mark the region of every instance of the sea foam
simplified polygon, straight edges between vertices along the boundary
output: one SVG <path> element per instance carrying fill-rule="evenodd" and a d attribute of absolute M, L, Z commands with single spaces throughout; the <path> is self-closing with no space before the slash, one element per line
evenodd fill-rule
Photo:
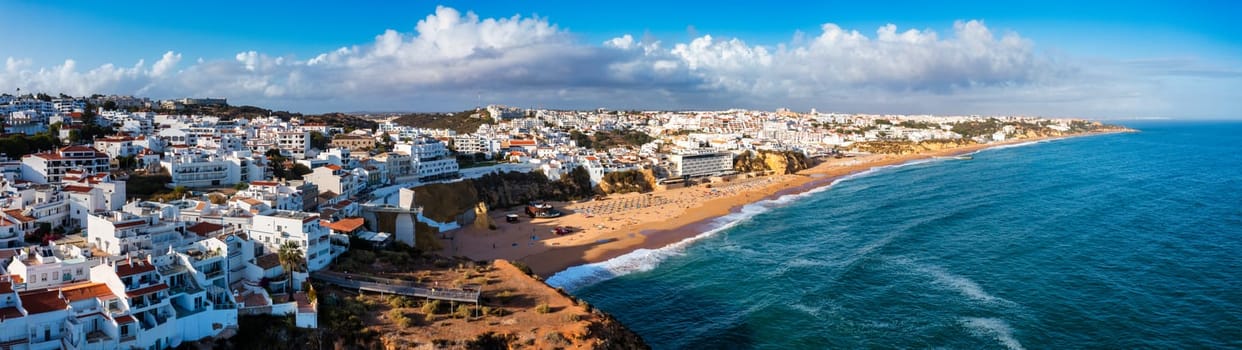
<path fill-rule="evenodd" d="M 1018 340 L 1014 336 L 1012 327 L 1007 322 L 1002 319 L 994 318 L 972 318 L 962 318 L 962 323 L 976 336 L 982 336 L 989 335 L 996 339 L 1000 344 L 1011 350 L 1024 350 L 1024 348 Z"/>
<path fill-rule="evenodd" d="M 936 159 L 922 159 L 903 163 L 877 167 L 840 177 L 823 186 L 817 187 L 804 192 L 786 195 L 745 205 L 737 212 L 722 216 L 710 222 L 710 230 L 658 249 L 639 249 L 606 261 L 574 266 L 553 275 L 546 280 L 546 284 L 564 289 L 570 292 L 604 281 L 629 274 L 650 271 L 669 258 L 684 254 L 685 250 L 695 242 L 715 235 L 734 226 L 743 221 L 772 209 L 827 190 L 839 183 L 871 175 L 882 170 L 940 161 Z"/>

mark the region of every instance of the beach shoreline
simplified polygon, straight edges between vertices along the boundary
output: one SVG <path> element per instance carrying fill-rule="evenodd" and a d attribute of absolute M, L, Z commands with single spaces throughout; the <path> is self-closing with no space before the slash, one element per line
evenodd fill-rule
<path fill-rule="evenodd" d="M 1016 139 L 986 144 L 978 144 L 903 155 L 874 155 L 828 160 L 796 174 L 757 177 L 686 188 L 670 189 L 647 194 L 614 195 L 610 200 L 554 204 L 566 212 L 566 216 L 549 219 L 526 219 L 516 224 L 504 223 L 504 215 L 516 212 L 509 210 L 490 213 L 496 228 L 466 227 L 449 234 L 451 239 L 445 242 L 448 254 L 465 256 L 475 260 L 507 259 L 524 263 L 537 275 L 546 278 L 574 266 L 602 262 L 642 249 L 659 249 L 694 237 L 725 224 L 717 221 L 720 217 L 740 212 L 746 205 L 802 193 L 826 186 L 843 177 L 877 168 L 941 157 L 953 157 L 995 147 L 1131 131 L 1111 130 L 1053 137 Z M 549 233 L 549 228 L 568 225 L 577 229 L 571 234 L 560 236 Z"/>

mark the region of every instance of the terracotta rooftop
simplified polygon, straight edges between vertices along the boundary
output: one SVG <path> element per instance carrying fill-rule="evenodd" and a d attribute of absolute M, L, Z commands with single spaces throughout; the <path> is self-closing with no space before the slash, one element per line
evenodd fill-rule
<path fill-rule="evenodd" d="M 334 231 L 345 233 L 354 231 L 360 228 L 365 224 L 365 220 L 360 217 L 353 217 L 349 218 L 346 218 L 336 222 L 330 223 L 324 226 Z"/>
<path fill-rule="evenodd" d="M 15 307 L 10 307 L 0 308 L 0 320 L 4 320 L 8 319 L 21 317 L 23 316 L 21 312 L 18 308 L 14 306 Z M 25 340 L 24 337 L 20 339 Z"/>
<path fill-rule="evenodd" d="M 68 304 L 65 300 L 61 299 L 59 290 L 51 289 L 53 290 L 32 291 L 19 294 L 23 308 L 30 314 L 36 314 L 54 311 L 67 309 Z"/>
<path fill-rule="evenodd" d="M 99 298 L 108 299 L 107 297 L 114 295 L 109 287 L 103 283 L 87 283 L 68 287 L 64 287 L 60 290 L 66 300 L 72 302 L 94 298 Z"/>
<path fill-rule="evenodd" d="M 121 316 L 114 318 L 118 325 L 119 324 L 133 323 L 137 321 L 136 320 L 132 315 L 123 315 L 125 316 Z"/>
<path fill-rule="evenodd" d="M 265 270 L 271 269 L 280 266 L 280 261 L 278 255 L 274 253 L 270 253 L 256 258 L 255 266 L 256 265 Z"/>
<path fill-rule="evenodd" d="M 154 293 L 159 291 L 169 289 L 168 284 L 160 283 L 155 285 L 147 287 L 141 288 L 131 291 L 126 292 L 127 297 L 134 297 Z"/>
<path fill-rule="evenodd" d="M 67 185 L 69 186 L 64 186 L 63 191 L 69 192 L 82 193 L 89 193 L 92 189 L 91 187 L 85 186 Z"/>
<path fill-rule="evenodd" d="M 198 235 L 207 238 L 208 234 L 222 230 L 225 226 L 207 222 L 200 222 L 187 228 L 187 230 L 193 232 Z"/>
<path fill-rule="evenodd" d="M 155 270 L 154 266 L 144 260 L 134 260 L 131 262 L 117 262 L 115 267 L 118 277 L 124 277 L 142 273 L 150 272 Z"/>
<path fill-rule="evenodd" d="M 35 221 L 36 219 L 24 215 L 20 209 L 12 209 L 8 210 L 5 210 L 4 213 L 10 216 L 14 219 L 20 221 L 18 222 L 25 223 Z"/>

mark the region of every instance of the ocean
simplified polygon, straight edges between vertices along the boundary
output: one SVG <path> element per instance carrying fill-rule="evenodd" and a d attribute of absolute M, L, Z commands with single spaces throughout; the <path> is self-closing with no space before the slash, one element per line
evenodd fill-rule
<path fill-rule="evenodd" d="M 1242 122 L 1166 123 L 1128 123 L 1143 132 L 1064 139 L 982 150 L 971 160 L 934 159 L 867 171 L 809 192 L 753 204 L 715 222 L 716 229 L 663 249 L 638 251 L 605 262 L 571 268 L 547 280 L 615 316 L 657 349 L 804 349 L 855 348 L 1050 349 L 1085 348 L 1242 348 Z"/>

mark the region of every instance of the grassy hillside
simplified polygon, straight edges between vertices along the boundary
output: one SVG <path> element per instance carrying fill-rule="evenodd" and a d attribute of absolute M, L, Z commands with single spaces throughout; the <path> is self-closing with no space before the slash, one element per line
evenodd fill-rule
<path fill-rule="evenodd" d="M 404 115 L 394 120 L 395 124 L 421 128 L 448 129 L 453 130 L 459 133 L 475 133 L 480 125 L 493 123 L 493 119 L 484 111 L 467 110 L 467 111 L 452 113 L 416 113 Z M 471 116 L 479 112 L 479 117 L 473 117 Z"/>

